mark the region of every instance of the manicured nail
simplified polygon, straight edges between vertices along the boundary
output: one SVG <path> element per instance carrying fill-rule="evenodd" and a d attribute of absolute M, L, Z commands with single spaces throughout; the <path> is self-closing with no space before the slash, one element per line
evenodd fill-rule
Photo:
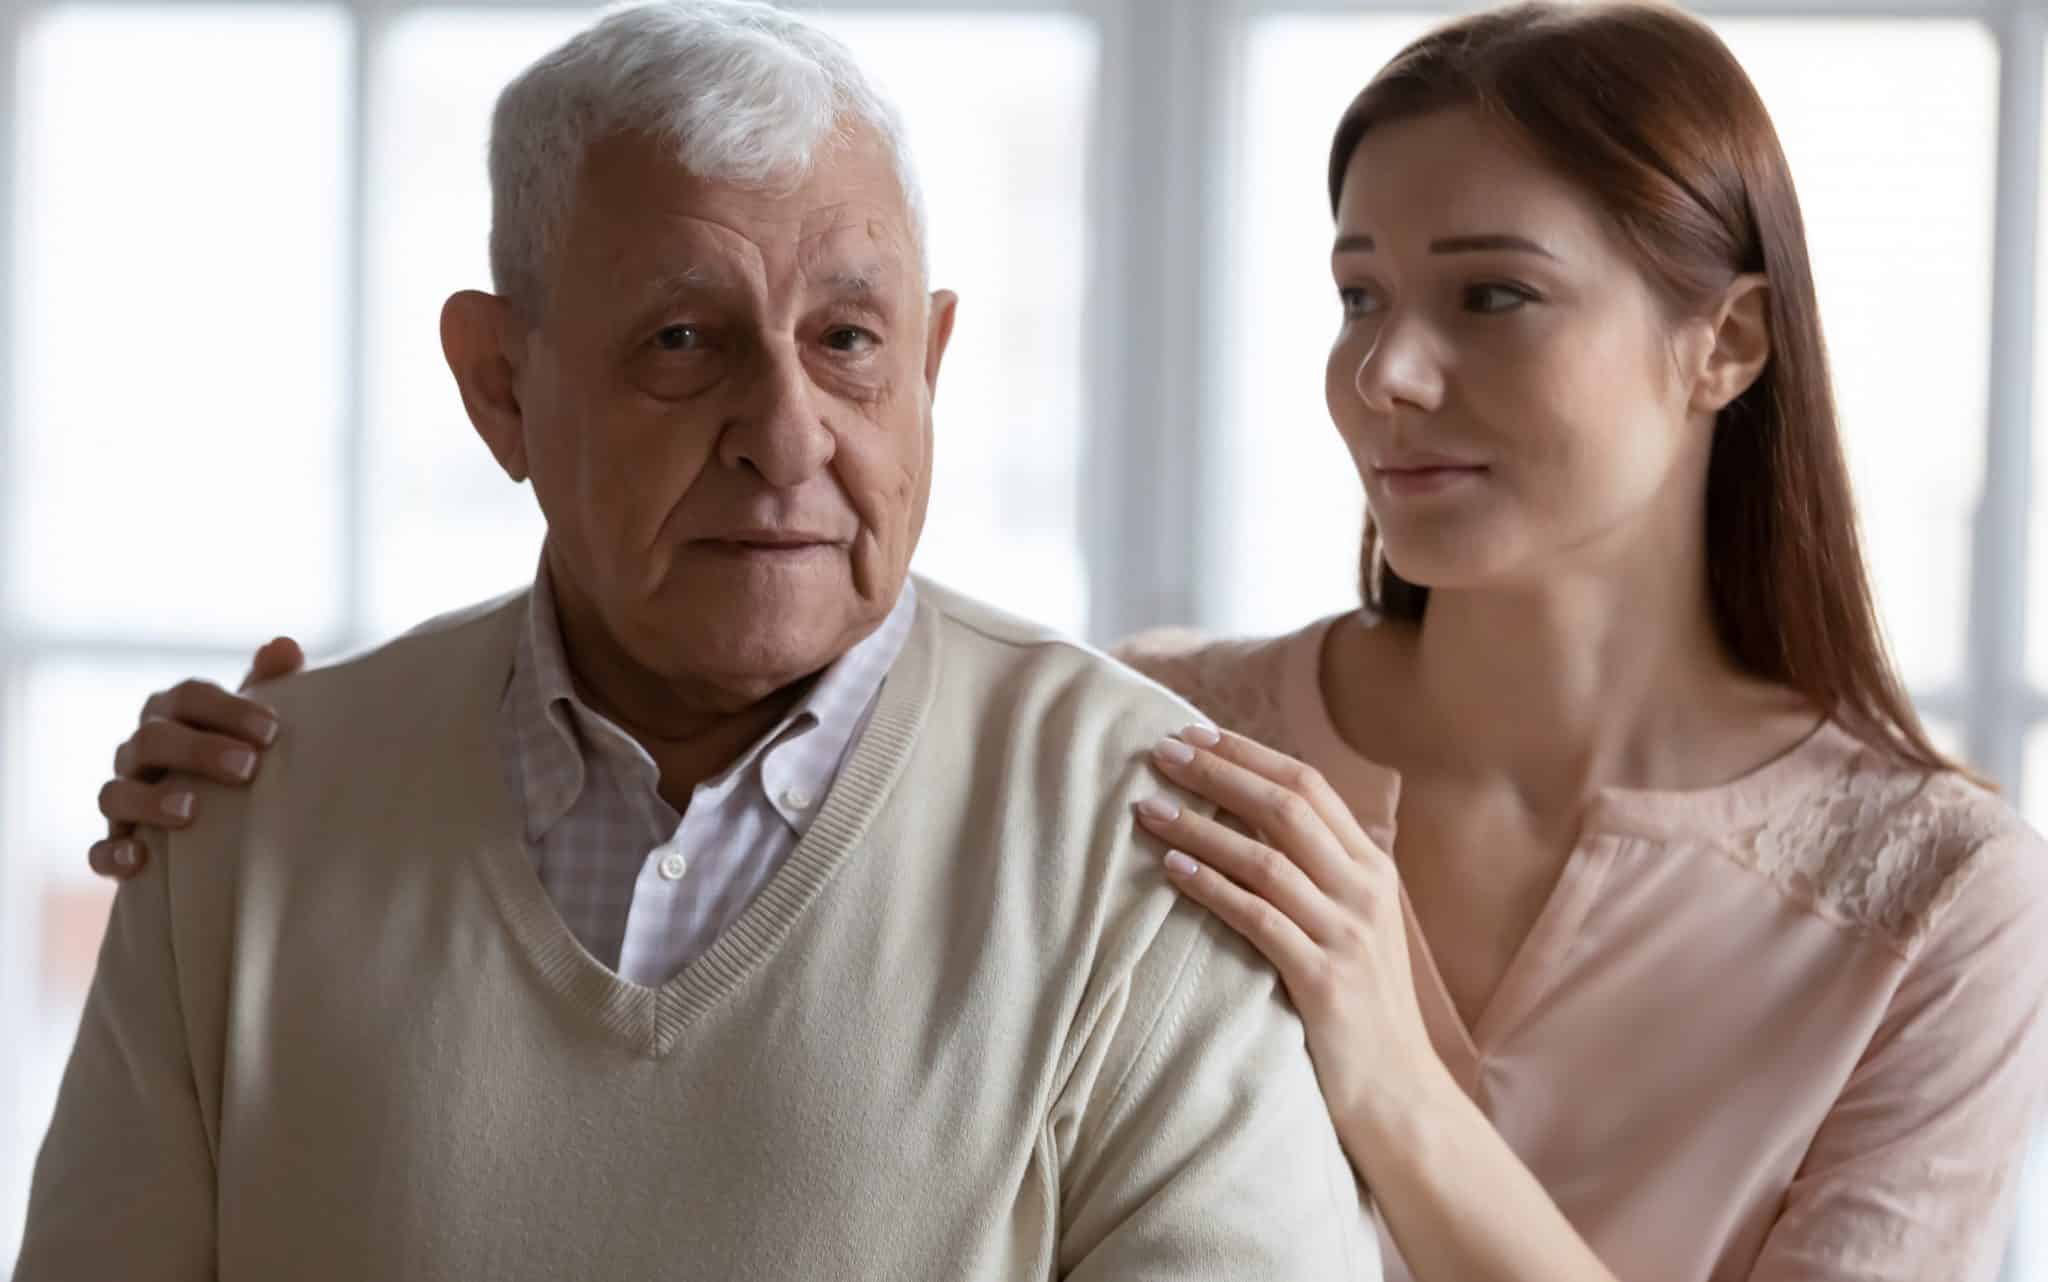
<path fill-rule="evenodd" d="M 250 750 L 237 748 L 225 751 L 222 755 L 221 761 L 224 769 L 236 779 L 247 780 L 253 775 L 256 764 L 256 754 Z"/>
<path fill-rule="evenodd" d="M 249 728 L 255 738 L 261 745 L 268 746 L 274 742 L 279 730 L 279 726 L 276 720 L 266 717 L 259 717 L 251 720 Z"/>
<path fill-rule="evenodd" d="M 194 795 L 188 792 L 179 792 L 171 795 L 164 800 L 162 807 L 165 812 L 180 819 L 190 818 L 194 803 Z"/>
<path fill-rule="evenodd" d="M 1198 723 L 1187 726 L 1181 733 L 1180 737 L 1187 742 L 1203 747 L 1216 747 L 1220 742 L 1220 735 L 1216 729 L 1205 724 Z"/>
<path fill-rule="evenodd" d="M 123 842 L 112 846 L 110 852 L 112 861 L 116 867 L 125 870 L 131 870 L 137 865 L 137 852 L 132 844 Z"/>
<path fill-rule="evenodd" d="M 1192 858 L 1179 850 L 1170 850 L 1164 858 L 1165 868 L 1170 875 L 1180 878 L 1187 878 L 1194 875 L 1198 866 Z"/>
<path fill-rule="evenodd" d="M 1162 740 L 1155 746 L 1154 753 L 1161 760 L 1170 764 L 1183 765 L 1190 763 L 1194 758 L 1194 750 L 1179 739 L 1169 737 Z"/>
<path fill-rule="evenodd" d="M 1138 804 L 1138 810 L 1145 817 L 1156 822 L 1167 823 L 1176 820 L 1181 813 L 1178 805 L 1168 800 L 1156 797 L 1143 799 Z"/>

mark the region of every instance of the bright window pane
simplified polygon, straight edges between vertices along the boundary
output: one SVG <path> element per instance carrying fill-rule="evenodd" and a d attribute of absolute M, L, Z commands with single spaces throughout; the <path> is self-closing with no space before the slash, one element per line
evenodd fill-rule
<path fill-rule="evenodd" d="M 1217 363 L 1226 408 L 1205 507 L 1216 516 L 1202 550 L 1212 590 L 1204 592 L 1204 625 L 1226 632 L 1276 632 L 1356 603 L 1363 497 L 1357 476 L 1330 420 L 1323 396 L 1325 358 L 1337 328 L 1339 309 L 1329 274 L 1331 222 L 1325 179 L 1330 134 L 1344 108 L 1380 65 L 1439 18 L 1419 13 L 1359 17 L 1284 17 L 1254 22 L 1248 39 L 1240 175 L 1235 184 L 1230 307 L 1223 349 L 1231 358 Z"/>
<path fill-rule="evenodd" d="M 1073 17 L 1047 15 L 855 17 L 826 13 L 814 16 L 851 46 L 862 65 L 901 108 L 927 199 L 933 286 L 960 294 L 958 322 L 939 382 L 932 501 L 915 568 L 1009 609 L 1078 635 L 1085 629 L 1086 585 L 1078 531 L 1078 459 L 1084 431 L 1081 388 L 1085 146 L 1092 110 L 1096 45 L 1093 26 Z M 999 56 L 962 56 L 962 50 L 1000 51 Z"/>
<path fill-rule="evenodd" d="M 2031 681 L 2037 688 L 2048 686 L 2048 414 L 2037 414 L 2034 434 L 2035 474 L 2032 486 L 2026 633 L 2027 641 L 2027 667 Z M 2036 398 L 2048 391 L 2048 382 L 2037 382 Z M 2037 358 L 2037 370 L 2048 370 L 2040 361 L 2048 359 L 2048 351 Z M 2048 315 L 2044 315 L 2039 323 L 2048 325 Z"/>
<path fill-rule="evenodd" d="M 902 109 L 924 183 L 932 229 L 933 284 L 961 293 L 960 317 L 941 380 L 932 504 L 916 567 L 1020 612 L 1079 632 L 1086 598 L 1075 508 L 1079 443 L 1084 150 L 1094 70 L 1093 28 L 1069 17 L 1011 15 L 866 17 L 820 14 Z M 588 18 L 571 10 L 521 14 L 428 10 L 398 20 L 382 53 L 377 80 L 378 183 L 373 197 L 371 586 L 373 629 L 381 634 L 527 579 L 534 566 L 543 525 L 529 494 L 505 480 L 469 426 L 439 352 L 436 315 L 448 292 L 487 285 L 488 190 L 483 161 L 491 102 L 510 76 Z M 1000 60 L 956 58 L 960 48 L 1002 48 Z"/>
<path fill-rule="evenodd" d="M 338 8 L 282 5 L 180 8 L 61 6 L 28 27 L 21 65 L 17 346 L 12 383 L 18 435 L 7 541 L 18 611 L 36 628 L 235 640 L 287 630 L 318 636 L 336 623 L 338 410 L 342 403 L 342 186 L 348 100 L 343 68 L 349 32 Z"/>
<path fill-rule="evenodd" d="M 1922 713 L 1922 725 L 1936 749 L 1953 760 L 1967 761 L 1966 736 L 1961 725 L 1955 721 Z"/>
<path fill-rule="evenodd" d="M 0 694 L 0 715 L 13 730 L 0 794 L 0 941 L 5 941 L 4 966 L 0 966 L 0 1025 L 9 1049 L 0 1058 L 0 1262 L 14 1259 L 18 1246 L 33 1160 L 47 1126 L 97 952 L 112 891 L 86 871 L 84 850 L 105 831 L 94 807 L 99 785 L 109 772 L 112 749 L 130 733 L 146 695 L 194 672 L 228 683 L 238 674 L 171 659 L 113 666 L 81 661 L 50 662 L 28 670 L 25 680 Z"/>
<path fill-rule="evenodd" d="M 1801 193 L 1842 415 L 1881 612 L 1910 682 L 1919 688 L 1960 678 L 1968 579 L 1968 519 L 1981 472 L 1986 371 L 1996 60 L 1990 37 L 1971 22 L 1743 20 L 1717 24 L 1758 84 L 1779 130 Z M 1208 553 L 1219 583 L 1208 624 L 1232 630 L 1278 630 L 1356 601 L 1360 488 L 1323 407 L 1323 363 L 1338 317 L 1326 267 L 1330 224 L 1324 178 L 1328 137 L 1343 107 L 1383 61 L 1437 18 L 1406 16 L 1275 18 L 1252 25 L 1245 87 L 1244 150 L 1233 242 L 1235 273 L 1226 425 L 1211 508 L 1222 515 Z"/>
<path fill-rule="evenodd" d="M 585 24 L 588 14 L 567 9 L 526 12 L 423 10 L 395 19 L 374 63 L 370 210 L 369 364 L 368 631 L 387 636 L 436 614 L 523 584 L 534 572 L 544 526 L 529 489 L 509 481 L 471 427 L 438 343 L 438 316 L 445 298 L 462 288 L 490 289 L 487 250 L 490 207 L 485 161 L 490 113 L 498 91 L 523 68 Z"/>
<path fill-rule="evenodd" d="M 2048 688 L 2048 199 L 2043 199 L 2038 230 L 2036 276 L 2036 357 L 2034 367 L 2034 417 L 2032 427 L 2032 470 L 2026 635 L 2026 666 L 2032 682 L 2037 688 Z M 2048 132 L 2043 132 L 2042 191 L 2048 194 Z M 2043 1232 L 2043 1254 L 2048 1257 L 2048 1232 Z M 2048 1279 L 2048 1264 L 2043 1264 L 2042 1276 Z"/>
<path fill-rule="evenodd" d="M 1984 457 L 1998 60 L 1986 28 L 1969 21 L 1900 20 L 1794 21 L 1759 19 L 1715 24 L 1754 79 L 1777 125 L 1801 199 L 1842 420 L 1880 612 L 1905 677 L 1916 688 L 1961 680 L 1967 620 L 1971 515 L 1980 491 Z"/>

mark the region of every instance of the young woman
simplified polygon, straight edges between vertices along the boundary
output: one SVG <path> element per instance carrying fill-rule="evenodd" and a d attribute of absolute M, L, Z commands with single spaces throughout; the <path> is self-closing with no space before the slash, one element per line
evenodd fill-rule
<path fill-rule="evenodd" d="M 2009 810 L 1932 748 L 1886 659 L 1862 568 L 1800 215 L 1781 149 L 1753 86 L 1708 29 L 1667 8 L 1521 6 L 1458 20 L 1413 44 L 1367 85 L 1337 126 L 1329 169 L 1339 326 L 1326 377 L 1329 408 L 1367 490 L 1361 609 L 1270 640 L 1206 644 L 1162 634 L 1128 642 L 1122 653 L 1215 719 L 1159 745 L 1158 769 L 1239 819 L 1230 827 L 1157 801 L 1137 818 L 1173 846 L 1164 874 L 1265 952 L 1300 1007 L 1334 1120 L 1390 1238 L 1390 1275 L 1432 1282 L 1557 1279 L 1989 1279 L 1996 1274 L 2020 1160 L 2048 1066 L 2043 1020 L 2048 850 Z M 192 795 L 166 769 L 247 779 L 265 734 L 259 705 L 191 683 L 153 699 L 100 802 L 116 824 L 189 822 Z M 124 834 L 94 847 L 95 868 L 136 867 L 142 847 Z M 258 653 L 259 678 L 299 665 L 289 643 Z"/>

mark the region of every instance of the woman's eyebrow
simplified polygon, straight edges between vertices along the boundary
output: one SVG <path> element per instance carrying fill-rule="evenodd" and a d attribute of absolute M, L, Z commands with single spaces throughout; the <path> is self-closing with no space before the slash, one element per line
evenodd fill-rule
<path fill-rule="evenodd" d="M 1431 253 L 1488 252 L 1508 251 L 1528 253 L 1554 259 L 1555 255 L 1538 243 L 1525 237 L 1509 234 L 1482 234 L 1447 238 L 1431 242 Z"/>
<path fill-rule="evenodd" d="M 1523 252 L 1554 259 L 1555 255 L 1535 241 L 1517 235 L 1498 233 L 1460 236 L 1440 239 L 1431 243 L 1430 248 L 1432 253 L 1447 254 L 1466 252 Z M 1340 236 L 1334 243 L 1333 253 L 1371 253 L 1376 247 L 1374 237 L 1363 233 Z"/>

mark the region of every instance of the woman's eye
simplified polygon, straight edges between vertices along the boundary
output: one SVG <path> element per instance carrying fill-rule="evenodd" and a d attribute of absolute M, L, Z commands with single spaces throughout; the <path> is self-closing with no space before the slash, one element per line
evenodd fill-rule
<path fill-rule="evenodd" d="M 879 342 L 876 336 L 866 330 L 851 326 L 840 326 L 828 330 L 824 337 L 825 345 L 832 350 L 845 353 L 855 353 L 867 351 Z"/>
<path fill-rule="evenodd" d="M 1488 284 L 1471 287 L 1466 293 L 1465 304 L 1468 310 L 1481 313 L 1499 313 L 1514 310 L 1533 300 L 1533 296 L 1525 291 L 1505 285 Z"/>
<path fill-rule="evenodd" d="M 1338 292 L 1343 311 L 1348 315 L 1358 315 L 1377 310 L 1379 304 L 1369 290 L 1361 287 L 1340 287 Z"/>
<path fill-rule="evenodd" d="M 664 327 L 657 331 L 654 340 L 656 346 L 663 351 L 685 352 L 697 350 L 703 345 L 704 337 L 702 332 L 696 325 L 678 324 Z"/>

